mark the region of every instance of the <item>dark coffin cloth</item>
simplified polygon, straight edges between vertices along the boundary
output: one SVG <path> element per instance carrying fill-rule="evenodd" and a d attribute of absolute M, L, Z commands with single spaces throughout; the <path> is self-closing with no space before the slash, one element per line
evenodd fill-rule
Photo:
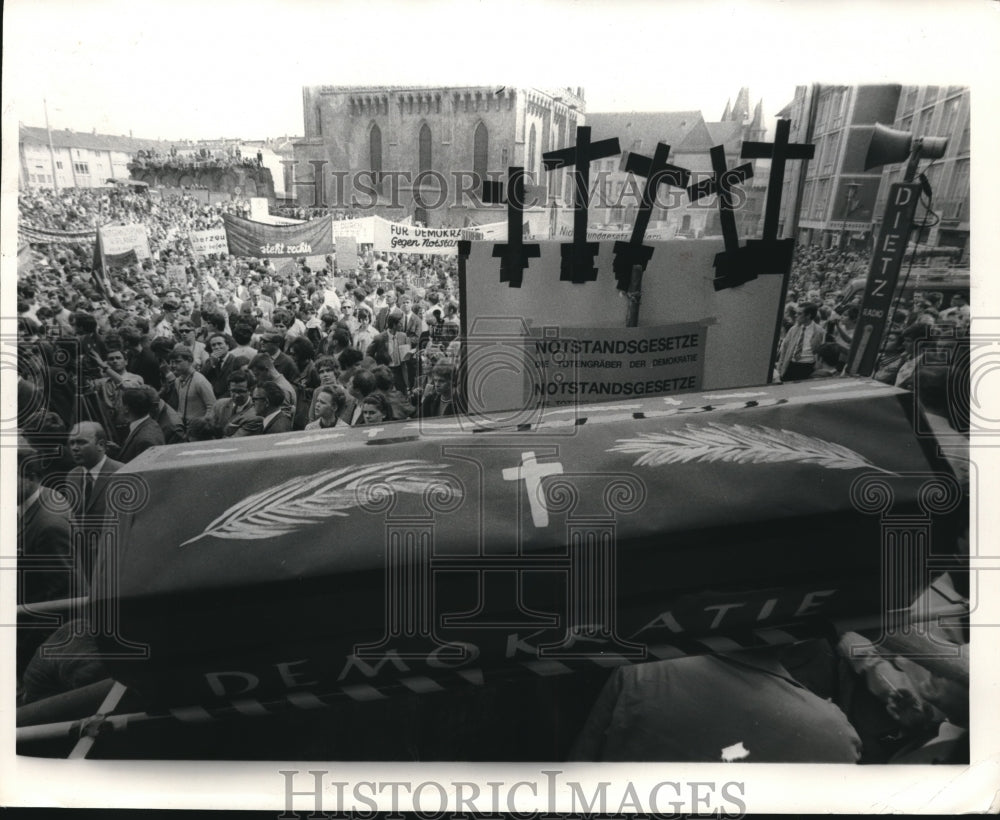
<path fill-rule="evenodd" d="M 120 520 L 116 561 L 102 565 L 106 578 L 96 589 L 117 589 L 118 633 L 99 640 L 111 650 L 122 640 L 149 647 L 148 658 L 106 661 L 116 676 L 161 705 L 223 703 L 233 698 L 277 699 L 295 691 L 365 697 L 382 686 L 416 688 L 510 672 L 545 675 L 558 665 L 653 660 L 658 646 L 700 638 L 713 640 L 816 618 L 878 615 L 881 605 L 882 517 L 861 503 L 854 482 L 865 475 L 887 490 L 891 515 L 922 514 L 917 498 L 927 477 L 952 475 L 934 456 L 934 444 L 914 434 L 913 395 L 872 382 L 843 379 L 587 407 L 549 412 L 532 430 L 476 430 L 447 418 L 321 433 L 296 433 L 150 449 L 119 472 L 145 481 L 149 500 Z M 953 549 L 954 517 L 932 516 L 934 550 Z M 544 469 L 532 505 L 524 476 L 532 462 Z M 366 489 L 343 489 L 353 479 L 370 482 Z M 907 604 L 919 582 L 900 594 Z"/>

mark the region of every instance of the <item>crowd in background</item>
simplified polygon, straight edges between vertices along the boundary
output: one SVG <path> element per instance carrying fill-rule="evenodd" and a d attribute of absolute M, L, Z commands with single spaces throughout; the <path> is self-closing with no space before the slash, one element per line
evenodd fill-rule
<path fill-rule="evenodd" d="M 22 428 L 67 429 L 83 417 L 102 423 L 112 452 L 124 446 L 133 422 L 128 406 L 133 390 L 148 393 L 166 443 L 344 424 L 355 426 L 458 411 L 463 404 L 455 380 L 459 329 L 456 258 L 366 253 L 354 271 L 336 271 L 333 258 L 306 260 L 265 260 L 194 254 L 188 236 L 191 231 L 222 227 L 223 212 L 246 213 L 245 199 L 206 204 L 186 195 L 157 197 L 127 189 L 35 189 L 19 194 L 19 213 L 22 226 L 70 233 L 108 224 L 142 223 L 146 228 L 152 258 L 111 273 L 110 298 L 92 278 L 93 238 L 57 244 L 33 244 L 18 286 L 22 351 L 19 382 Z M 851 280 L 865 275 L 867 258 L 856 252 L 809 246 L 797 248 L 775 371 L 783 382 L 843 374 L 858 319 L 860 299 L 845 303 L 841 297 Z M 944 346 L 967 334 L 970 308 L 960 294 L 917 293 L 895 305 L 875 377 L 887 383 L 911 388 L 920 341 L 933 336 Z M 282 388 L 280 408 L 263 401 L 268 381 Z"/>
<path fill-rule="evenodd" d="M 844 373 L 860 317 L 862 290 L 851 294 L 850 281 L 867 276 L 868 257 L 856 252 L 816 246 L 797 247 L 784 314 L 782 333 L 774 368 L 775 377 L 785 382 L 839 376 Z M 957 351 L 967 346 L 971 315 L 968 294 L 963 292 L 924 292 L 904 287 L 893 301 L 873 378 L 881 382 L 909 389 L 915 388 L 914 377 L 920 364 L 924 386 L 947 380 L 950 370 L 941 363 L 955 360 Z M 942 383 L 937 385 L 943 392 L 946 386 Z"/>
<path fill-rule="evenodd" d="M 206 205 L 185 195 L 156 198 L 129 190 L 28 190 L 19 196 L 21 225 L 70 233 L 106 224 L 139 222 L 146 226 L 152 258 L 110 273 L 110 296 L 92 278 L 94 238 L 56 244 L 33 244 L 18 281 L 19 345 L 19 424 L 26 438 L 65 430 L 84 420 L 99 423 L 110 457 L 127 460 L 153 445 L 345 425 L 355 426 L 458 413 L 463 403 L 455 381 L 459 328 L 455 258 L 366 253 L 357 269 L 336 277 L 333 258 L 292 260 L 239 259 L 228 255 L 196 256 L 190 246 L 189 231 L 222 227 L 222 213 L 242 210 L 240 200 Z"/>

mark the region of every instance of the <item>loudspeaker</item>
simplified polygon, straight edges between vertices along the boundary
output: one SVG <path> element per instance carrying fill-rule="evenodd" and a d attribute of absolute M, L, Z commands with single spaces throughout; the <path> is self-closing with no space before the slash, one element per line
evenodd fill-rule
<path fill-rule="evenodd" d="M 917 149 L 921 159 L 938 159 L 942 157 L 946 150 L 948 142 L 948 137 L 925 137 L 917 139 Z"/>
<path fill-rule="evenodd" d="M 864 167 L 866 171 L 876 167 L 888 164 L 894 164 L 906 161 L 910 155 L 913 139 L 911 133 L 901 131 L 876 123 L 874 127 L 866 157 Z"/>

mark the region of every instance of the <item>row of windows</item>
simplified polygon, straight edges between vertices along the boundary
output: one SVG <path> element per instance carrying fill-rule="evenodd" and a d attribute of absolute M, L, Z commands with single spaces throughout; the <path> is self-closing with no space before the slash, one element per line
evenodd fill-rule
<path fill-rule="evenodd" d="M 473 133 L 473 172 L 486 179 L 489 151 L 489 137 L 486 125 L 480 121 Z M 418 137 L 418 172 L 429 171 L 433 169 L 432 142 L 431 128 L 425 123 L 421 128 Z M 383 164 L 382 139 L 381 130 L 377 124 L 373 124 L 369 134 L 369 160 L 370 170 L 376 174 L 380 174 L 384 171 Z M 507 163 L 506 149 L 503 150 L 502 164 Z"/>
<path fill-rule="evenodd" d="M 907 89 L 903 99 L 902 114 L 908 115 L 915 111 L 918 105 L 920 88 L 918 85 Z M 927 86 L 922 101 L 922 106 L 931 106 L 937 102 L 940 92 L 940 86 Z M 967 89 L 963 86 L 948 86 L 944 93 L 944 97 L 948 102 L 952 102 L 952 98 L 960 97 Z"/>

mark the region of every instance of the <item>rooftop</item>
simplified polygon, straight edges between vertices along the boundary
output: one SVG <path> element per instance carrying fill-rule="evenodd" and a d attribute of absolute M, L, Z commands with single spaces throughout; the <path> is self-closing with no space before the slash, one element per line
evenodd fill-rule
<path fill-rule="evenodd" d="M 100 134 L 93 132 L 78 132 L 67 129 L 61 130 L 51 129 L 51 138 L 53 147 L 62 148 L 76 148 L 103 151 L 117 151 L 133 154 L 140 150 L 148 150 L 155 149 L 161 151 L 168 150 L 171 145 L 178 144 L 165 141 L 137 138 L 121 135 Z M 49 130 L 43 127 L 35 127 L 19 125 L 19 141 L 49 146 Z"/>

